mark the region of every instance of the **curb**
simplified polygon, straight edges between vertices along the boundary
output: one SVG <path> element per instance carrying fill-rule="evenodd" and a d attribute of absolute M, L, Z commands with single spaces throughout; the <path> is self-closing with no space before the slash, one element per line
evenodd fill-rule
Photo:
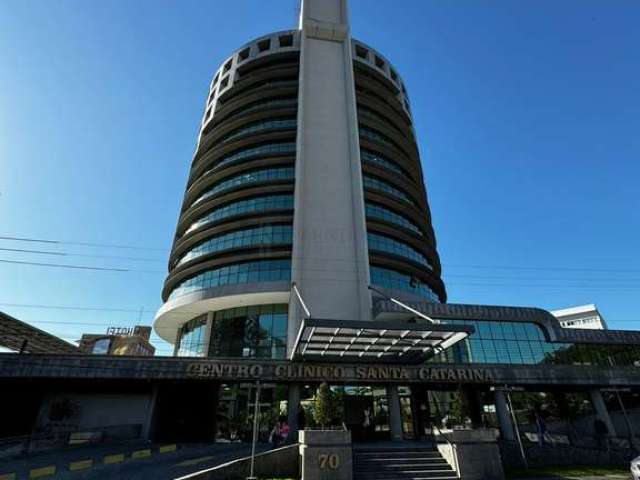
<path fill-rule="evenodd" d="M 122 463 L 128 460 L 133 460 L 149 458 L 155 455 L 170 453 L 177 451 L 177 444 L 166 444 L 154 449 L 150 448 L 133 451 L 128 455 L 125 453 L 120 453 L 105 455 L 100 462 L 92 459 L 84 459 L 75 461 L 68 463 L 66 471 L 77 471 L 84 470 L 103 465 L 110 465 Z M 57 469 L 56 465 L 48 465 L 40 467 L 33 468 L 28 471 L 28 479 L 45 478 L 56 474 Z M 0 480 L 15 480 L 18 478 L 16 472 L 8 472 L 4 473 L 0 473 Z"/>

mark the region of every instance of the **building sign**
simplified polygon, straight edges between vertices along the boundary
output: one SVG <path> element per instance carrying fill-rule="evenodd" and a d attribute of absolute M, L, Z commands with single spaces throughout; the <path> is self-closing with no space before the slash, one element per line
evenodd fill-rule
<path fill-rule="evenodd" d="M 188 364 L 186 370 L 186 375 L 191 378 L 232 380 L 249 379 L 256 379 L 276 381 L 298 381 L 303 382 L 314 381 L 359 382 L 426 382 L 441 383 L 445 382 L 468 383 L 492 383 L 495 377 L 494 372 L 489 368 L 461 368 L 431 367 L 423 365 L 415 366 L 357 365 L 312 364 L 304 363 L 266 363 L 201 361 Z"/>
<path fill-rule="evenodd" d="M 118 336 L 141 336 L 148 340 L 151 332 L 151 327 L 137 325 L 130 327 L 124 327 L 108 326 L 106 333 L 107 335 Z"/>
<path fill-rule="evenodd" d="M 106 334 L 108 335 L 127 336 L 134 335 L 134 327 L 121 327 L 109 326 L 107 329 Z"/>

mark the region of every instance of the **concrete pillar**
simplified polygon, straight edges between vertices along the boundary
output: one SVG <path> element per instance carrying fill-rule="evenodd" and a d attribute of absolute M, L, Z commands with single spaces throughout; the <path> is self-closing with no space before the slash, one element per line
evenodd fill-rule
<path fill-rule="evenodd" d="M 505 392 L 501 390 L 497 390 L 494 392 L 495 402 L 496 414 L 502 438 L 508 441 L 514 441 L 515 439 L 513 422 L 508 408 L 506 399 Z"/>
<path fill-rule="evenodd" d="M 607 410 L 605 402 L 599 389 L 594 389 L 589 392 L 592 404 L 596 412 L 597 417 L 604 421 L 607 426 L 610 436 L 617 437 L 617 433 L 616 432 L 612 421 Z"/>
<path fill-rule="evenodd" d="M 300 384 L 293 383 L 289 385 L 288 394 L 288 401 L 287 406 L 288 410 L 287 421 L 293 434 L 294 440 L 297 440 L 298 436 L 297 432 L 300 427 L 298 423 L 300 404 L 300 394 L 301 388 Z"/>
<path fill-rule="evenodd" d="M 142 438 L 147 441 L 151 441 L 151 439 L 153 432 L 153 426 L 154 420 L 159 387 L 157 383 L 153 385 L 151 394 L 149 400 L 146 415 L 141 434 Z"/>
<path fill-rule="evenodd" d="M 403 439 L 402 421 L 399 396 L 398 393 L 398 388 L 396 384 L 387 385 L 387 400 L 389 412 L 389 422 L 391 438 L 392 441 L 402 441 Z"/>
<path fill-rule="evenodd" d="M 314 317 L 326 319 L 371 319 L 371 295 L 368 289 L 369 277 L 366 222 L 360 156 L 352 50 L 346 0 L 303 0 L 301 7 L 300 23 L 301 43 L 299 85 L 295 191 L 294 230 L 292 261 L 292 279 L 299 287 L 306 304 Z M 298 301 L 291 301 L 289 307 L 288 348 L 290 353 L 297 335 L 302 315 Z"/>

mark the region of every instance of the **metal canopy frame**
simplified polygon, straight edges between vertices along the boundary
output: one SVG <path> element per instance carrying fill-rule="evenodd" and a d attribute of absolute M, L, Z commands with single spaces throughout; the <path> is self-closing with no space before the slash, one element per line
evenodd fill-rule
<path fill-rule="evenodd" d="M 463 340 L 476 330 L 471 326 L 443 324 L 422 324 L 399 321 L 380 321 L 338 320 L 306 318 L 302 320 L 290 360 L 296 360 L 392 363 L 417 364 Z"/>

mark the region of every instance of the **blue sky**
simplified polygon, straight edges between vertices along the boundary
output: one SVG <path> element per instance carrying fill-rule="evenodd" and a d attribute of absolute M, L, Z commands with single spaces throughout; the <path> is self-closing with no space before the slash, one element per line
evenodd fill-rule
<path fill-rule="evenodd" d="M 598 1 L 576 0 L 523 2 L 468 0 L 417 0 L 411 1 L 351 0 L 352 34 L 387 55 L 404 79 L 410 95 L 438 243 L 450 302 L 537 306 L 550 309 L 595 302 L 612 327 L 640 329 L 639 189 L 640 167 L 640 23 L 640 4 L 635 0 Z M 295 27 L 298 0 L 224 2 L 113 0 L 107 2 L 8 0 L 0 2 L 0 235 L 99 244 L 138 246 L 142 249 L 0 241 L 0 247 L 75 253 L 88 257 L 0 251 L 1 260 L 59 263 L 129 269 L 125 272 L 70 270 L 0 262 L 0 309 L 63 337 L 76 340 L 83 331 L 103 331 L 106 326 L 150 323 L 159 304 L 166 262 L 210 79 L 222 60 L 246 41 L 271 31 Z M 59 310 L 49 306 L 104 307 L 125 311 Z M 44 305 L 48 308 L 18 307 L 11 304 Z M 169 353 L 168 345 L 159 343 L 161 353 Z"/>

